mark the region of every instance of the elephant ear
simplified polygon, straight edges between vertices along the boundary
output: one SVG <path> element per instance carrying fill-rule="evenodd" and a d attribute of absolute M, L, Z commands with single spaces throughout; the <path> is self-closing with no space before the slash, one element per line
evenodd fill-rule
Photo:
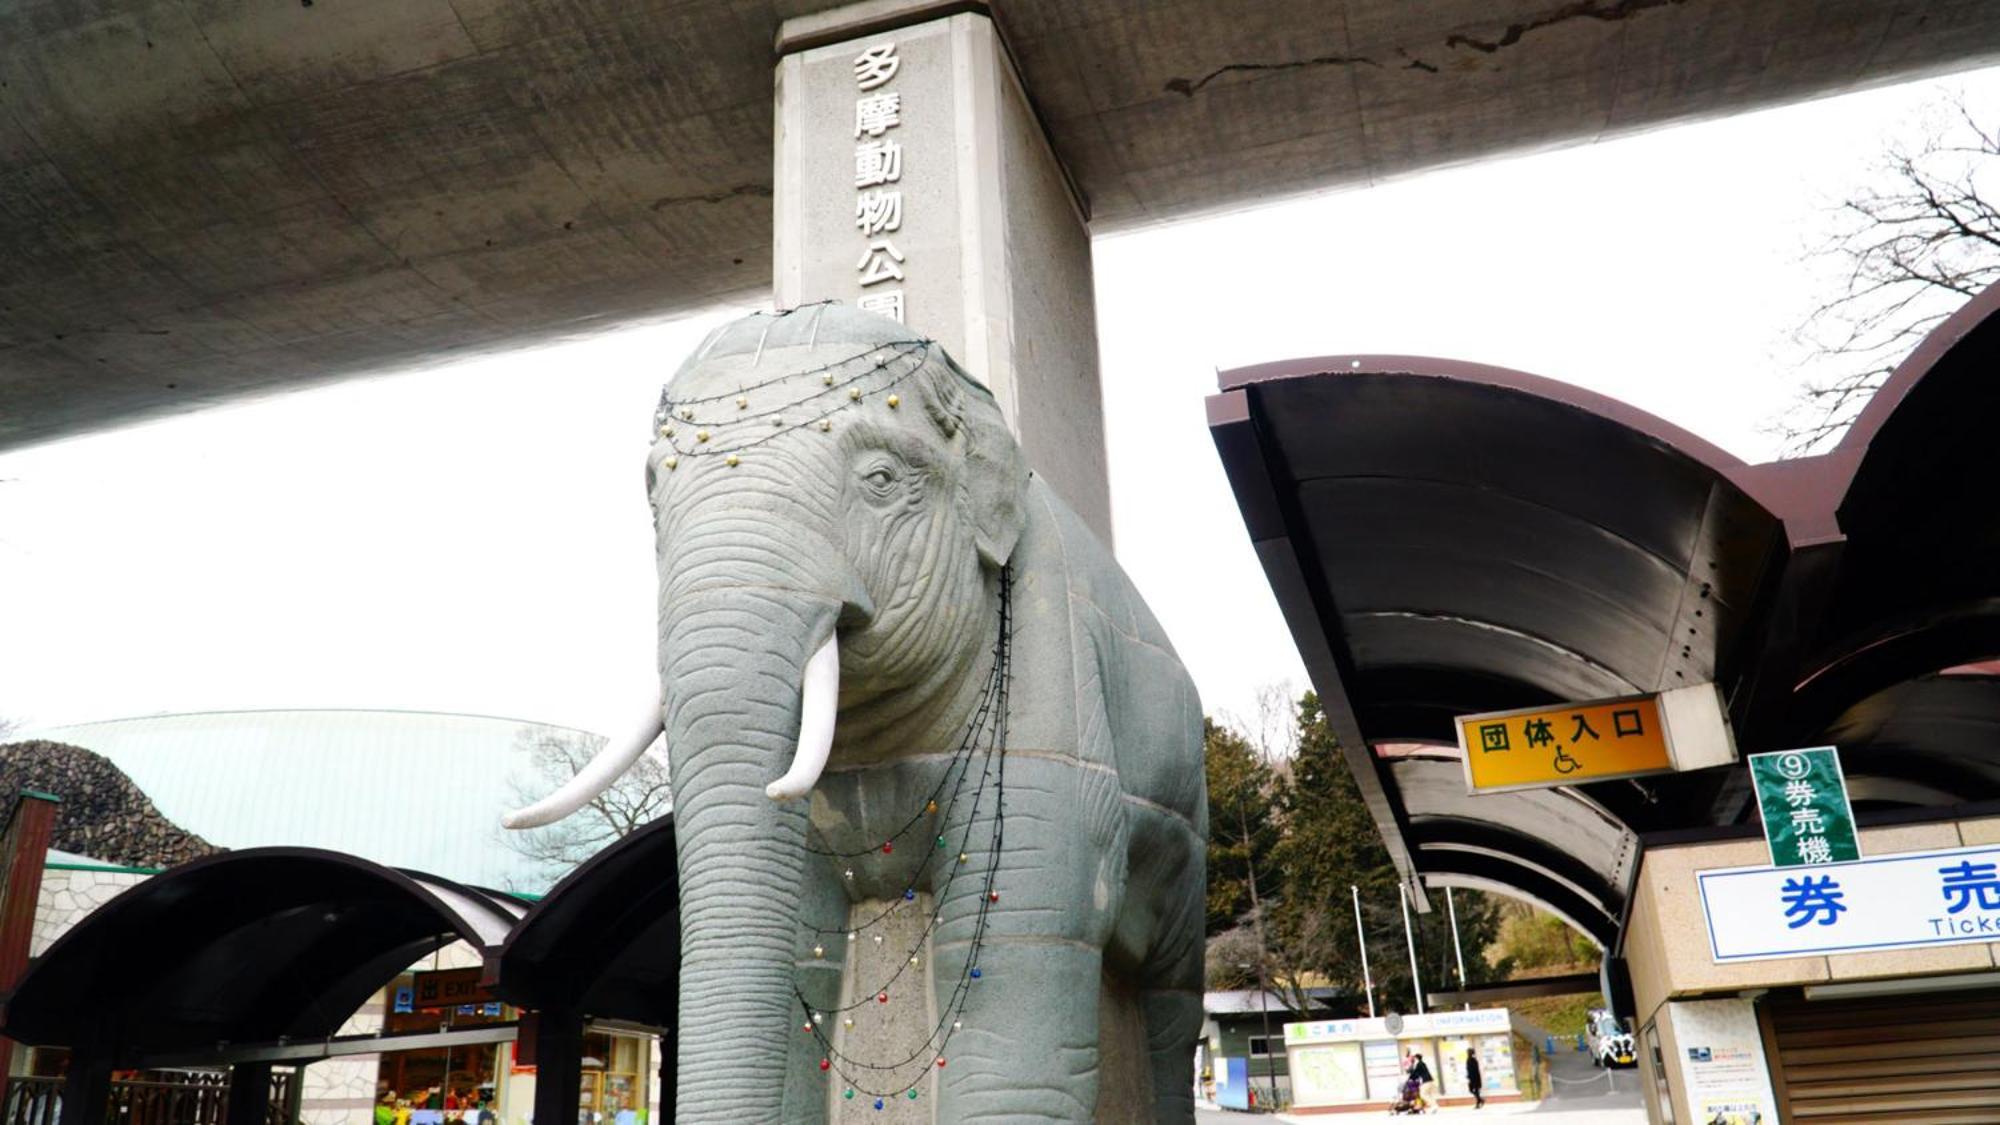
<path fill-rule="evenodd" d="M 990 391 L 941 352 L 943 370 L 934 372 L 928 406 L 932 418 L 944 435 L 957 443 L 963 451 L 960 497 L 974 525 L 976 546 L 983 563 L 996 569 L 1008 563 L 1025 525 L 1028 470 L 1022 451 Z"/>

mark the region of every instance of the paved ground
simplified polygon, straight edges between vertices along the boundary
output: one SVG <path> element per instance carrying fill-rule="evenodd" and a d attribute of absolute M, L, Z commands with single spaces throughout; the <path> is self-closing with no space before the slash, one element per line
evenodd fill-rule
<path fill-rule="evenodd" d="M 1645 1115 L 1640 1073 L 1637 1069 L 1606 1070 L 1593 1067 L 1586 1052 L 1567 1051 L 1550 1056 L 1551 1093 L 1534 1112 L 1539 1124 L 1572 1118 L 1577 1121 L 1629 1122 L 1644 1123 Z"/>
<path fill-rule="evenodd" d="M 1493 1104 L 1482 1110 L 1451 1108 L 1440 1111 L 1436 1116 L 1464 1118 L 1527 1116 L 1535 1120 L 1522 1125 L 1645 1125 L 1646 1120 L 1638 1070 L 1604 1071 L 1592 1066 L 1587 1055 L 1579 1052 L 1562 1052 L 1551 1058 L 1552 1094 L 1537 1104 Z M 1199 1107 L 1197 1114 L 1198 1125 L 1248 1125 L 1259 1118 L 1228 1110 Z M 1336 1117 L 1279 1115 L 1275 1121 L 1318 1124 L 1351 1118 L 1373 1120 L 1377 1113 Z"/>

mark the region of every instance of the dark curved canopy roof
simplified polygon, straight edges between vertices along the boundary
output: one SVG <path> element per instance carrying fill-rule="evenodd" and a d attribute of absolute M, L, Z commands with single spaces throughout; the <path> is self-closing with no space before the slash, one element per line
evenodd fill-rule
<path fill-rule="evenodd" d="M 656 1027 L 671 1027 L 676 1019 L 680 941 L 676 847 L 672 819 L 667 815 L 609 845 L 558 883 L 521 921 L 487 963 L 498 994 L 514 1003 L 536 1009 L 561 1008 L 582 1016 L 627 1020 Z"/>
<path fill-rule="evenodd" d="M 482 949 L 498 945 L 527 906 L 516 899 L 333 852 L 299 848 L 261 848 L 226 853 L 183 864 L 135 886 L 83 919 L 37 960 L 6 1003 L 3 1028 L 8 1036 L 28 1043 L 103 1046 L 123 1058 L 143 1053 L 196 1051 L 226 1043 L 331 1037 L 367 998 L 422 956 L 460 939 Z"/>
<path fill-rule="evenodd" d="M 1431 882 L 1500 886 L 1550 905 L 1608 944 L 1615 938 L 1643 833 L 1741 823 L 1750 811 L 1739 768 L 1528 793 L 1466 795 L 1450 720 L 1458 714 L 1717 683 L 1744 753 L 1837 739 L 1864 807 L 1970 802 L 2000 797 L 2000 758 L 1984 748 L 2000 714 L 1990 677 L 1931 674 L 2000 654 L 2000 524 L 1988 499 L 1981 428 L 1999 413 L 2000 290 L 1987 291 L 1936 331 L 1889 380 L 1841 443 L 1824 456 L 1753 466 L 1633 406 L 1528 374 L 1450 361 L 1388 356 L 1323 357 L 1228 371 L 1208 407 L 1212 431 L 1261 560 L 1391 853 L 1406 873 Z"/>

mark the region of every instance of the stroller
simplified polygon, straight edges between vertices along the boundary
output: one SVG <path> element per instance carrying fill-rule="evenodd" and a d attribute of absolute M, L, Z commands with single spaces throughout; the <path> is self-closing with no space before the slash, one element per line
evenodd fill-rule
<path fill-rule="evenodd" d="M 1427 1103 L 1422 1094 L 1422 1082 L 1415 1075 L 1406 1078 L 1400 1089 L 1398 1098 L 1389 1109 L 1390 1115 L 1416 1115 L 1435 1111 L 1435 1108 Z"/>

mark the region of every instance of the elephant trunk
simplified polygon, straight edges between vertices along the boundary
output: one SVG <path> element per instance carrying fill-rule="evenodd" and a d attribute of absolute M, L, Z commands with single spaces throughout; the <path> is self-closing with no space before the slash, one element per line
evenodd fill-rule
<path fill-rule="evenodd" d="M 794 991 L 800 894 L 806 875 L 806 805 L 772 799 L 809 793 L 827 756 L 838 679 L 837 654 L 831 640 L 841 602 L 759 584 L 669 598 L 662 624 L 662 675 L 679 853 L 682 954 L 677 1118 L 684 1122 L 777 1122 L 784 1118 L 785 1071 L 798 1012 Z"/>
<path fill-rule="evenodd" d="M 786 775 L 765 788 L 772 800 L 794 800 L 810 794 L 830 755 L 839 690 L 839 658 L 836 638 L 831 634 L 805 665 L 799 736 Z M 655 693 L 644 716 L 623 741 L 608 742 L 573 777 L 553 793 L 524 808 L 503 815 L 502 827 L 517 830 L 541 827 L 558 821 L 579 810 L 616 782 L 660 737 L 663 730 L 661 697 Z"/>

